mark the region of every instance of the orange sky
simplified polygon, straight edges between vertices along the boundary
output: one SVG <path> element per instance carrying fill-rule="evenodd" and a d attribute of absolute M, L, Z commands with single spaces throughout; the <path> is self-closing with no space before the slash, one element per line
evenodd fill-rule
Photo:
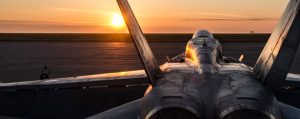
<path fill-rule="evenodd" d="M 199 29 L 207 29 L 215 33 L 248 33 L 251 31 L 262 33 L 271 32 L 288 1 L 289 0 L 129 0 L 130 3 L 145 33 L 191 33 Z M 126 28 L 117 28 L 112 26 L 111 20 L 114 14 L 119 12 L 117 4 L 115 0 L 0 0 L 0 32 L 14 32 L 61 33 L 118 33 L 127 32 Z"/>

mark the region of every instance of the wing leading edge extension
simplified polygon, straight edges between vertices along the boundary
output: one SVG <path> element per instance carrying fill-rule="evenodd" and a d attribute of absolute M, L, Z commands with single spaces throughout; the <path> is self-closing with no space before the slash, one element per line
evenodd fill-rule
<path fill-rule="evenodd" d="M 153 85 L 158 76 L 160 71 L 159 66 L 155 57 L 153 54 L 152 50 L 151 50 L 147 41 L 138 23 L 130 6 L 127 0 L 117 0 L 119 6 L 125 21 L 128 29 L 134 42 L 139 56 L 142 62 L 149 80 L 150 80 L 151 85 L 152 83 Z"/>
<path fill-rule="evenodd" d="M 278 89 L 284 85 L 300 85 L 297 83 L 292 83 L 285 80 L 293 60 L 299 44 L 300 40 L 300 16 L 299 9 L 300 5 L 300 0 L 290 0 L 288 5 L 283 14 L 279 22 L 263 50 L 254 67 L 254 71 L 259 79 L 267 85 L 274 89 Z"/>

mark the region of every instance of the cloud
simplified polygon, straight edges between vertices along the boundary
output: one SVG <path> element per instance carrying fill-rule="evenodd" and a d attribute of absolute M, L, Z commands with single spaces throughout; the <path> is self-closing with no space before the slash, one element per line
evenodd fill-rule
<path fill-rule="evenodd" d="M 20 25 L 95 25 L 95 23 L 91 22 L 62 22 L 46 21 L 42 21 L 26 20 L 0 20 L 0 24 L 3 24 L 1 25 L 5 24 Z"/>
<path fill-rule="evenodd" d="M 56 11 L 65 12 L 69 12 L 82 13 L 97 14 L 109 14 L 109 15 L 113 13 L 114 12 L 105 11 L 101 10 L 100 12 L 100 10 L 90 9 L 86 9 L 72 8 L 66 8 L 52 7 L 53 8 L 49 8 Z"/>
<path fill-rule="evenodd" d="M 109 32 L 111 31 L 110 26 L 103 25 L 85 24 L 70 23 L 62 22 L 41 21 L 33 21 L 27 20 L 29 21 L 15 20 L 0 20 L 0 32 L 50 32 L 48 33 L 57 32 L 82 32 L 80 33 L 89 32 Z"/>
<path fill-rule="evenodd" d="M 194 21 L 275 21 L 279 19 L 277 18 L 194 18 L 190 19 L 182 19 L 181 21 L 193 22 Z"/>
<path fill-rule="evenodd" d="M 14 25 L 21 24 L 29 24 L 27 25 L 34 24 L 65 24 L 62 22 L 58 22 L 44 21 L 37 21 L 23 20 L 0 20 L 0 24 L 16 24 Z"/>
<path fill-rule="evenodd" d="M 217 13 L 205 12 L 201 12 L 199 13 L 194 13 L 194 15 L 201 16 L 200 18 L 191 18 L 181 19 L 181 21 L 193 22 L 194 21 L 276 21 L 280 18 L 262 18 L 255 16 L 251 16 L 242 14 L 226 13 Z"/>
<path fill-rule="evenodd" d="M 239 18 L 248 18 L 251 16 L 239 14 L 227 13 L 213 13 L 209 12 L 205 13 L 203 12 L 199 12 L 201 13 L 194 13 L 201 16 L 209 16 L 220 17 L 224 17 Z"/>

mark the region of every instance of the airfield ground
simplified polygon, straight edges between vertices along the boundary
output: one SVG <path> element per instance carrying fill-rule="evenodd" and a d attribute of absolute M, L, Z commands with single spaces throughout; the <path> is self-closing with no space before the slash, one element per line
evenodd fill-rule
<path fill-rule="evenodd" d="M 2 82 L 9 82 L 31 80 L 38 80 L 42 67 L 46 64 L 49 68 L 53 78 L 74 76 L 94 74 L 121 71 L 142 69 L 141 65 L 133 45 L 131 42 L 121 42 L 124 41 L 130 41 L 129 36 L 125 34 L 0 34 L 0 52 L 1 56 L 0 61 L 0 76 Z M 216 34 L 215 37 L 220 40 L 223 46 L 224 54 L 238 59 L 241 54 L 245 54 L 244 62 L 250 66 L 254 65 L 263 47 L 269 36 L 269 34 Z M 165 56 L 173 57 L 180 53 L 184 52 L 186 43 L 193 34 L 149 34 L 145 36 L 151 41 L 150 44 L 160 64 L 164 63 L 166 60 Z M 296 73 L 300 73 L 300 51 L 297 55 L 290 72 Z"/>

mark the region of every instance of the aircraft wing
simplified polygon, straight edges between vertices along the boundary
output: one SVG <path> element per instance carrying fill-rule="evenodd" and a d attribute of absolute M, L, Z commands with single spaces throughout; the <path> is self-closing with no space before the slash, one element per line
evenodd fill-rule
<path fill-rule="evenodd" d="M 117 86 L 121 85 L 128 86 L 137 86 L 147 84 L 146 80 L 147 76 L 144 70 L 138 70 L 134 71 L 130 71 L 122 72 L 111 73 L 99 74 L 82 76 L 70 77 L 62 78 L 58 78 L 46 80 L 25 81 L 23 82 L 3 83 L 0 84 L 0 90 L 12 90 L 17 89 L 15 90 L 26 89 L 30 89 L 35 88 L 39 89 L 48 88 L 57 88 L 64 87 L 62 88 L 73 87 L 82 87 L 99 86 L 106 87 L 113 86 L 117 85 Z"/>
<path fill-rule="evenodd" d="M 281 110 L 283 119 L 300 119 L 300 109 L 293 107 L 283 103 L 279 102 L 279 106 Z"/>
<path fill-rule="evenodd" d="M 139 115 L 139 108 L 141 100 L 142 99 L 137 99 L 139 100 L 136 100 L 126 104 L 120 106 L 106 111 L 87 118 L 88 119 L 122 119 L 138 119 Z"/>
<path fill-rule="evenodd" d="M 300 74 L 289 73 L 287 76 L 286 80 L 291 81 L 300 81 Z"/>
<path fill-rule="evenodd" d="M 280 107 L 283 118 L 284 119 L 300 119 L 300 109 L 294 107 L 289 105 L 282 102 L 278 102 L 279 106 Z M 283 97 L 287 97 L 286 95 L 284 96 L 280 96 L 279 98 L 293 105 L 298 106 L 300 105 L 298 103 L 297 105 L 298 99 L 293 97 L 298 97 L 298 93 L 299 94 L 297 90 L 291 88 L 295 88 L 293 87 L 285 87 L 287 91 L 284 93 L 288 93 L 286 94 L 289 95 L 290 98 L 285 98 Z M 300 81 L 300 74 L 288 73 L 286 80 L 289 81 L 294 82 L 296 82 Z M 288 90 L 293 90 L 291 91 Z"/>
<path fill-rule="evenodd" d="M 98 113 L 141 98 L 149 84 L 147 81 L 147 76 L 144 70 L 134 70 L 136 71 L 131 71 L 112 73 L 101 74 L 81 76 L 74 77 L 60 78 L 45 80 L 27 81 L 23 82 L 5 83 L 0 83 L 0 115 L 9 117 L 37 119 L 42 118 L 63 118 L 82 119 Z"/>

